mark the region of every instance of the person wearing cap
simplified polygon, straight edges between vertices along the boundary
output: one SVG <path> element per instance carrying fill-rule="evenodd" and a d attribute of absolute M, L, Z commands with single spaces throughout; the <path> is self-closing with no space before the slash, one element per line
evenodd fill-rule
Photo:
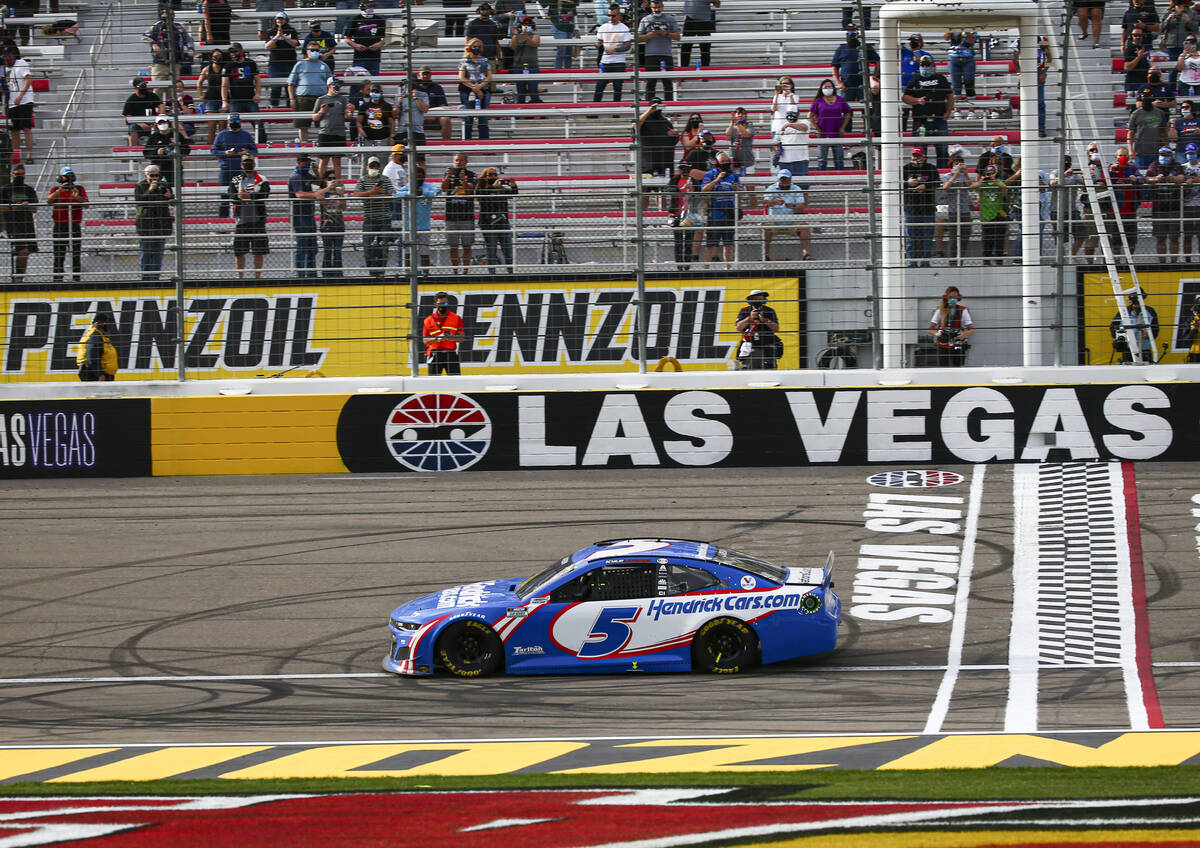
<path fill-rule="evenodd" d="M 317 145 L 321 147 L 346 147 L 348 134 L 348 122 L 353 114 L 353 107 L 339 80 L 332 77 L 328 82 L 326 94 L 316 99 L 313 107 L 312 120 L 317 124 L 318 134 Z M 335 179 L 341 179 L 342 168 L 341 157 L 333 154 L 322 153 L 318 166 L 319 173 L 326 174 L 328 170 L 333 170 Z"/>
<path fill-rule="evenodd" d="M 394 197 L 398 197 L 401 190 L 407 186 L 408 178 L 405 166 L 407 159 L 404 144 L 397 143 L 392 146 L 387 162 L 383 165 L 383 175 L 388 178 L 394 189 Z M 393 200 L 390 207 L 390 218 L 394 230 L 404 215 L 402 204 L 397 200 Z"/>
<path fill-rule="evenodd" d="M 364 0 L 359 4 L 360 14 L 352 18 L 343 31 L 343 42 L 353 50 L 353 64 L 362 67 L 372 76 L 379 74 L 382 52 L 386 37 L 386 24 L 385 19 L 376 14 L 374 0 Z"/>
<path fill-rule="evenodd" d="M 1110 323 L 1110 334 L 1113 340 L 1114 352 L 1120 352 L 1122 365 L 1133 363 L 1133 356 L 1129 344 L 1129 334 L 1133 335 L 1136 344 L 1140 349 L 1142 364 L 1152 364 L 1156 362 L 1156 340 L 1160 330 L 1160 326 L 1156 310 L 1146 302 L 1148 296 L 1144 290 L 1139 288 L 1127 294 L 1127 318 L 1123 320 L 1119 310 Z"/>
<path fill-rule="evenodd" d="M 142 120 L 128 122 L 128 142 L 130 146 L 138 146 L 142 139 L 149 135 L 153 129 L 153 118 L 162 102 L 161 98 L 149 88 L 148 81 L 141 77 L 135 77 L 132 82 L 133 91 L 125 101 L 122 111 L 122 116 L 127 119 L 133 118 Z"/>
<path fill-rule="evenodd" d="M 598 27 L 596 33 L 596 43 L 598 54 L 598 68 L 601 74 L 610 73 L 625 73 L 628 57 L 633 41 L 633 36 L 629 28 L 622 20 L 620 8 L 616 3 L 609 5 L 607 21 Z M 593 102 L 601 102 L 605 88 L 610 82 L 602 76 L 596 82 L 593 95 Z M 618 102 L 621 98 L 623 80 L 614 78 L 611 82 L 613 89 L 613 102 Z"/>
<path fill-rule="evenodd" d="M 1181 167 L 1185 179 L 1183 187 L 1183 230 L 1181 244 L 1181 261 L 1188 261 L 1190 256 L 1193 261 L 1200 261 L 1200 143 L 1191 140 L 1184 145 Z M 1195 249 L 1190 249 L 1194 239 Z"/>
<path fill-rule="evenodd" d="M 338 38 L 334 33 L 324 30 L 322 20 L 309 20 L 308 25 L 308 30 L 301 40 L 300 50 L 303 57 L 309 58 L 314 50 L 318 52 L 317 58 L 326 64 L 331 73 L 335 70 L 336 62 L 335 57 L 338 44 Z"/>
<path fill-rule="evenodd" d="M 735 170 L 730 156 L 723 152 L 717 154 L 715 167 L 704 175 L 701 180 L 700 192 L 708 196 L 708 213 L 705 243 L 708 248 L 706 262 L 717 262 L 723 255 L 727 269 L 731 267 L 733 255 L 733 242 L 738 214 L 737 194 L 745 190 Z"/>
<path fill-rule="evenodd" d="M 135 227 L 139 240 L 139 252 L 141 280 L 148 282 L 157 281 L 162 267 L 166 239 L 173 231 L 174 226 L 172 208 L 173 193 L 167 180 L 163 178 L 160 167 L 155 164 L 148 164 L 144 170 L 144 175 L 134 188 L 135 214 Z"/>
<path fill-rule="evenodd" d="M 229 196 L 233 202 L 233 213 L 236 221 L 234 230 L 233 249 L 239 279 L 243 279 L 246 253 L 252 254 L 256 280 L 260 277 L 264 258 L 270 251 L 266 230 L 267 216 L 266 201 L 270 194 L 270 183 L 256 172 L 254 156 L 246 155 L 240 159 L 241 170 L 231 180 Z"/>
<path fill-rule="evenodd" d="M 914 131 L 917 135 L 945 137 L 948 133 L 948 119 L 953 110 L 954 94 L 950 83 L 944 74 L 938 73 L 932 56 L 922 55 L 918 61 L 918 69 L 903 91 L 902 100 L 912 111 Z M 949 154 L 947 142 L 935 142 L 938 169 L 948 167 Z"/>
<path fill-rule="evenodd" d="M 1007 184 L 996 165 L 990 163 L 977 175 L 978 179 L 968 187 L 978 192 L 979 217 L 981 224 L 983 265 L 1003 265 L 1009 219 L 1007 209 Z"/>
<path fill-rule="evenodd" d="M 10 279 L 13 283 L 20 284 L 26 271 L 29 256 L 39 250 L 34 216 L 38 205 L 37 193 L 32 186 L 26 184 L 26 169 L 20 161 L 11 167 L 9 183 L 0 186 L 0 218 L 8 237 L 11 254 Z"/>
<path fill-rule="evenodd" d="M 316 202 L 324 199 L 326 188 L 313 186 L 317 176 L 311 171 L 311 155 L 305 151 L 296 156 L 296 166 L 288 181 L 288 193 L 292 228 L 295 238 L 294 264 L 297 278 L 317 278 L 316 266 L 317 245 Z"/>
<path fill-rule="evenodd" d="M 1161 25 L 1162 38 L 1160 47 L 1166 51 L 1168 60 L 1175 65 L 1184 51 L 1186 41 L 1188 37 L 1196 38 L 1200 33 L 1200 17 L 1191 6 L 1191 0 L 1175 0 L 1167 9 Z M 1175 92 L 1179 71 L 1177 65 L 1171 68 L 1167 87 L 1170 92 Z"/>
<path fill-rule="evenodd" d="M 479 198 L 479 227 L 485 243 L 486 259 L 489 274 L 495 274 L 497 268 L 507 272 L 514 272 L 513 257 L 513 229 L 511 217 L 511 198 L 519 192 L 513 179 L 500 177 L 497 168 L 489 167 L 481 170 L 476 194 Z"/>
<path fill-rule="evenodd" d="M 1140 96 L 1138 108 L 1130 114 L 1128 125 L 1128 137 L 1132 145 L 1138 168 L 1145 169 L 1156 160 L 1158 148 L 1167 140 L 1167 131 L 1169 124 L 1169 115 L 1165 110 L 1155 105 L 1153 94 L 1144 93 Z"/>
<path fill-rule="evenodd" d="M 281 10 L 276 15 L 270 30 L 258 34 L 268 50 L 268 77 L 275 78 L 288 77 L 297 62 L 297 49 L 300 43 L 299 35 L 289 22 L 287 13 Z M 282 105 L 289 107 L 296 101 L 289 99 L 281 100 L 281 94 L 286 95 L 283 85 L 272 85 L 269 92 L 269 102 L 272 108 Z"/>
<path fill-rule="evenodd" d="M 681 29 L 673 16 L 664 12 L 663 0 L 650 0 L 650 14 L 643 16 L 638 24 L 637 41 L 644 51 L 641 69 L 644 72 L 674 71 L 673 46 L 681 37 Z M 674 100 L 674 85 L 670 78 L 662 79 L 664 101 Z M 645 83 L 645 96 L 648 100 L 654 97 L 658 79 L 650 76 Z"/>
<path fill-rule="evenodd" d="M 936 365 L 942 367 L 961 367 L 965 365 L 969 346 L 968 340 L 976 331 L 969 311 L 963 301 L 962 293 L 956 285 L 950 285 L 944 291 L 937 306 L 931 316 L 927 330 L 928 334 L 933 337 L 937 347 L 937 356 Z"/>
<path fill-rule="evenodd" d="M 902 92 L 917 73 L 919 60 L 925 56 L 932 56 L 924 48 L 923 35 L 913 32 L 906 42 L 901 43 L 900 52 L 900 87 Z M 901 132 L 908 132 L 911 113 L 911 107 L 901 104 Z"/>
<path fill-rule="evenodd" d="M 419 163 L 413 169 L 414 179 L 406 181 L 404 185 L 396 188 L 393 198 L 393 211 L 398 206 L 401 211 L 401 216 L 394 228 L 399 233 L 397 259 L 399 267 L 405 267 L 409 265 L 407 253 L 410 233 L 408 222 L 409 205 L 408 196 L 414 182 L 420 184 L 420 192 L 416 204 L 416 239 L 415 243 L 420 265 L 427 267 L 431 264 L 432 252 L 431 244 L 432 212 L 435 197 L 441 194 L 439 185 L 426 179 L 426 171 L 423 164 Z"/>
<path fill-rule="evenodd" d="M 837 47 L 830 63 L 832 69 L 834 84 L 847 102 L 860 102 L 863 98 L 864 77 L 862 68 L 863 52 L 858 31 L 853 26 L 846 28 L 846 41 Z M 880 59 L 878 53 L 872 45 L 866 44 L 865 49 L 868 64 L 878 63 Z"/>
<path fill-rule="evenodd" d="M 362 227 L 365 264 L 375 278 L 382 278 L 387 262 L 388 246 L 392 237 L 390 224 L 391 214 L 390 208 L 394 187 L 389 179 L 383 175 L 380 158 L 373 154 L 367 159 L 365 173 L 358 181 L 352 195 L 363 199 L 363 223 Z"/>
<path fill-rule="evenodd" d="M 736 350 L 738 362 L 743 369 L 761 369 L 774 370 L 783 352 L 783 342 L 778 336 L 780 329 L 777 312 L 767 304 L 769 293 L 759 288 L 750 292 L 747 297 L 747 306 L 741 308 L 735 320 L 735 330 L 743 336 Z"/>
<path fill-rule="evenodd" d="M 413 89 L 414 95 L 426 102 L 424 127 L 437 127 L 440 131 L 442 140 L 447 141 L 452 139 L 452 126 L 451 119 L 445 115 L 431 116 L 427 114 L 429 110 L 448 105 L 448 100 L 443 86 L 433 80 L 431 67 L 427 65 L 419 67 Z M 405 120 L 402 109 L 400 117 L 401 121 Z M 406 140 L 401 138 L 401 143 Z"/>
<path fill-rule="evenodd" d="M 912 147 L 910 159 L 902 168 L 903 209 L 904 213 L 906 254 L 908 267 L 930 266 L 936 207 L 937 190 L 941 181 L 937 168 L 926 159 L 924 147 Z"/>
<path fill-rule="evenodd" d="M 293 122 L 301 141 L 307 141 L 312 121 L 311 114 L 318 98 L 325 94 L 333 75 L 329 65 L 323 59 L 320 47 L 314 42 L 310 42 L 305 51 L 305 56 L 295 63 L 288 73 L 288 88 L 290 101 L 294 105 L 294 111 L 304 113 L 304 117 L 298 117 Z"/>
<path fill-rule="evenodd" d="M 259 111 L 259 102 L 261 94 L 261 79 L 258 64 L 246 56 L 243 46 L 238 41 L 230 44 L 230 60 L 225 66 L 222 78 L 222 109 L 231 113 L 255 113 Z"/>
<path fill-rule="evenodd" d="M 81 273 L 81 231 L 84 209 L 88 202 L 86 189 L 78 182 L 71 166 L 62 166 L 56 183 L 48 192 L 46 202 L 51 208 L 53 232 L 54 283 L 62 282 L 65 256 L 69 247 L 72 256 L 73 280 L 78 283 Z"/>
<path fill-rule="evenodd" d="M 775 232 L 782 234 L 794 234 L 799 238 L 802 249 L 802 255 L 805 260 L 811 260 L 811 234 L 808 226 L 798 221 L 797 217 L 804 212 L 806 204 L 804 192 L 792 182 L 792 173 L 786 169 L 780 169 L 775 183 L 764 192 L 763 198 L 768 220 L 763 229 L 764 247 L 764 261 L 773 261 L 771 257 L 771 245 Z"/>
<path fill-rule="evenodd" d="M 210 154 L 217 159 L 219 165 L 218 182 L 228 191 L 233 176 L 240 171 L 242 156 L 257 154 L 257 146 L 253 136 L 242 127 L 240 115 L 231 113 L 227 121 L 227 127 L 218 133 L 210 149 Z M 229 206 L 227 200 L 222 200 L 218 209 L 218 217 L 223 218 L 229 215 Z"/>
<path fill-rule="evenodd" d="M 183 158 L 189 155 L 191 150 L 190 141 L 185 132 L 175 130 L 172 119 L 164 114 L 155 119 L 154 129 L 148 137 L 143 150 L 143 157 L 150 162 L 159 166 L 163 173 L 174 176 L 174 156 L 177 151 Z"/>
<path fill-rule="evenodd" d="M 534 18 L 527 16 L 517 17 L 511 36 L 513 54 L 512 63 L 512 72 L 522 75 L 537 75 L 540 71 L 537 53 L 541 40 L 541 35 L 537 33 Z M 539 87 L 536 81 L 522 81 L 518 78 L 517 87 L 517 103 L 543 103 L 539 93 Z"/>
<path fill-rule="evenodd" d="M 111 337 L 116 329 L 114 315 L 106 310 L 97 310 L 90 326 L 79 341 L 76 357 L 79 379 L 86 382 L 113 382 L 118 371 L 118 354 Z"/>
<path fill-rule="evenodd" d="M 415 78 L 413 78 L 411 108 L 409 102 L 407 82 L 403 82 L 397 87 L 393 109 L 393 129 L 392 144 L 423 146 L 425 142 L 425 132 L 426 116 L 430 108 L 428 92 L 415 83 Z M 410 139 L 410 125 L 413 133 Z"/>
<path fill-rule="evenodd" d="M 1152 186 L 1152 230 L 1156 240 L 1157 254 L 1164 261 L 1171 261 L 1179 253 L 1180 239 L 1183 229 L 1183 191 L 1186 177 L 1181 166 L 1176 162 L 1174 151 L 1167 145 L 1158 150 L 1158 159 L 1145 171 L 1145 182 Z"/>
<path fill-rule="evenodd" d="M 504 30 L 494 18 L 494 8 L 489 2 L 483 2 L 477 8 L 477 17 L 467 23 L 464 38 L 464 43 L 468 48 L 473 39 L 477 39 L 481 46 L 481 56 L 490 62 L 497 70 L 500 66 L 500 40 L 504 35 Z"/>
<path fill-rule="evenodd" d="M 165 8 L 160 19 L 143 33 L 142 40 L 150 44 L 150 77 L 157 81 L 169 81 L 177 74 L 188 74 L 191 70 L 191 63 L 194 56 L 194 40 L 183 25 L 174 21 L 172 10 Z M 174 41 L 175 66 L 171 64 L 172 47 L 171 42 L 172 32 Z"/>

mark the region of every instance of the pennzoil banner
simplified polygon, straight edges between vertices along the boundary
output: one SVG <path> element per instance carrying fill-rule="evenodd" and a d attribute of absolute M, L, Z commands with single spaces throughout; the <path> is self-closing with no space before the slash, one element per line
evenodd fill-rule
<path fill-rule="evenodd" d="M 1159 328 L 1155 348 L 1155 360 L 1166 363 L 1186 363 L 1193 337 L 1190 329 L 1193 305 L 1200 304 L 1200 269 L 1151 272 L 1137 271 L 1137 281 L 1145 295 L 1145 303 L 1157 313 Z M 1083 314 L 1085 351 L 1081 360 L 1084 364 L 1106 364 L 1121 361 L 1120 353 L 1113 356 L 1111 325 L 1119 308 L 1107 273 L 1083 273 Z M 1134 281 L 1128 273 L 1118 274 L 1123 290 L 1133 289 Z"/>
<path fill-rule="evenodd" d="M 275 376 L 385 376 L 409 373 L 411 317 L 406 285 L 298 285 L 290 286 L 228 286 L 189 291 L 183 307 L 183 366 L 189 378 Z M 449 290 L 453 307 L 463 318 L 466 338 L 460 350 L 464 373 L 557 373 L 637 370 L 639 356 L 634 334 L 638 318 L 636 285 L 629 281 L 593 281 L 577 284 L 479 279 Z M 76 346 L 97 310 L 110 310 L 115 316 L 120 379 L 173 379 L 180 367 L 176 331 L 180 306 L 172 291 L 162 289 L 134 288 L 38 292 L 0 291 L 0 320 L 4 343 L 0 380 L 14 382 L 76 380 Z M 692 370 L 723 370 L 732 364 L 739 338 L 732 328 L 750 290 L 768 290 L 786 345 L 780 368 L 800 367 L 800 281 L 790 277 L 659 281 L 646 283 L 647 357 L 651 363 L 670 356 Z M 427 285 L 420 295 L 420 316 L 430 312 L 435 288 Z"/>

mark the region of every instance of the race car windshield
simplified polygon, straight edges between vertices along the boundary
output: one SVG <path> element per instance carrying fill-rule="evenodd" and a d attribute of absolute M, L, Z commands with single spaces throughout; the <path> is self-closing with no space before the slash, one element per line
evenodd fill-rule
<path fill-rule="evenodd" d="M 516 593 L 520 598 L 524 599 L 533 595 L 536 589 L 547 584 L 573 569 L 576 564 L 565 558 L 521 582 L 516 589 Z"/>
<path fill-rule="evenodd" d="M 785 582 L 787 575 L 787 570 L 768 561 L 746 554 L 725 549 L 720 549 L 710 556 L 712 560 L 717 563 L 734 567 L 771 581 L 781 584 Z"/>

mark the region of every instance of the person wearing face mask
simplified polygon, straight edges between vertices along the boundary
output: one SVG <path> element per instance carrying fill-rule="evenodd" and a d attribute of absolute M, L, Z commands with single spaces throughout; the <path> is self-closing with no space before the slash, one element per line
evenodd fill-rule
<path fill-rule="evenodd" d="M 1124 50 L 1127 41 L 1134 30 L 1139 27 L 1152 37 L 1152 34 L 1160 32 L 1161 28 L 1159 17 L 1152 0 L 1131 0 L 1130 6 L 1126 10 L 1122 18 L 1122 50 Z M 1095 34 L 1094 47 L 1099 47 L 1100 33 L 1098 28 Z"/>
<path fill-rule="evenodd" d="M 294 264 L 298 278 L 316 278 L 318 274 L 316 268 L 317 245 L 316 203 L 325 196 L 326 188 L 314 188 L 315 176 L 311 170 L 311 156 L 307 153 L 299 153 L 296 159 L 296 166 L 288 181 L 288 193 L 292 227 L 295 238 Z"/>
<path fill-rule="evenodd" d="M 166 238 L 172 233 L 174 224 L 172 210 L 173 193 L 169 185 L 162 177 L 159 166 L 151 164 L 146 166 L 143 179 L 135 186 L 134 200 L 136 205 L 135 226 L 139 241 L 139 253 L 141 281 L 158 281 L 162 265 Z"/>
<path fill-rule="evenodd" d="M 310 58 L 314 49 L 318 54 L 317 58 L 327 65 L 331 73 L 335 70 L 335 58 L 338 40 L 333 33 L 326 31 L 322 28 L 322 21 L 312 19 L 308 24 L 309 28 L 301 42 L 300 49 L 305 58 Z"/>
<path fill-rule="evenodd" d="M 307 141 L 312 121 L 311 114 L 314 110 L 315 103 L 327 90 L 329 81 L 333 79 L 333 75 L 328 64 L 321 59 L 322 53 L 318 46 L 312 44 L 306 49 L 306 57 L 295 63 L 288 76 L 288 86 L 290 102 L 295 104 L 295 111 L 305 113 L 305 117 L 295 118 L 294 125 L 301 141 Z"/>
<path fill-rule="evenodd" d="M 937 307 L 932 314 L 927 331 L 935 340 L 938 350 L 937 367 L 962 367 L 965 363 L 970 345 L 966 341 L 973 335 L 975 330 L 971 316 L 963 301 L 961 292 L 957 287 L 952 285 L 945 290 Z"/>
<path fill-rule="evenodd" d="M 391 198 L 394 192 L 394 187 L 389 179 L 383 175 L 380 160 L 377 156 L 372 156 L 367 160 L 365 173 L 356 184 L 353 196 L 363 198 L 363 235 L 364 261 L 371 274 L 377 278 L 383 278 L 391 236 Z"/>
<path fill-rule="evenodd" d="M 299 35 L 289 22 L 286 12 L 280 11 L 276 16 L 270 31 L 260 32 L 260 37 L 268 50 L 268 76 L 272 78 L 287 77 L 297 61 L 297 48 L 300 42 Z M 269 92 L 269 102 L 272 107 L 278 107 L 281 103 L 281 94 L 285 94 L 283 86 L 273 85 Z M 288 99 L 282 104 L 290 108 L 295 101 Z"/>
<path fill-rule="evenodd" d="M 362 94 L 356 109 L 356 119 L 359 135 L 368 146 L 377 146 L 390 144 L 393 133 L 394 112 L 392 104 L 385 97 L 378 83 L 367 83 L 362 86 Z"/>
<path fill-rule="evenodd" d="M 227 128 L 218 133 L 209 151 L 211 155 L 217 159 L 219 164 L 218 183 L 228 189 L 234 176 L 239 170 L 242 157 L 246 155 L 253 155 L 257 153 L 257 146 L 252 135 L 243 129 L 239 115 L 231 114 L 227 121 Z M 228 217 L 229 205 L 225 199 L 219 205 L 217 218 Z"/>
<path fill-rule="evenodd" d="M 20 162 L 12 165 L 9 183 L 0 187 L 0 217 L 8 237 L 11 254 L 10 279 L 15 284 L 20 284 L 26 272 L 29 256 L 39 251 L 34 215 L 38 204 L 38 198 L 34 188 L 25 183 L 26 169 Z"/>
<path fill-rule="evenodd" d="M 846 30 L 846 41 L 837 47 L 831 61 L 834 83 L 847 101 L 856 102 L 863 100 L 864 78 L 862 68 L 862 60 L 863 50 L 857 29 L 851 27 Z M 869 64 L 879 63 L 880 59 L 873 45 L 867 44 L 865 50 Z"/>
<path fill-rule="evenodd" d="M 848 128 L 852 114 L 851 109 L 846 100 L 836 93 L 833 80 L 826 78 L 821 83 L 818 89 L 818 95 L 812 102 L 807 119 L 810 125 L 816 127 L 815 135 L 820 138 L 841 138 Z M 830 149 L 832 147 L 834 170 L 844 170 L 844 150 L 842 145 L 827 145 L 821 144 L 818 148 L 818 168 L 825 170 Z"/>
<path fill-rule="evenodd" d="M 511 38 L 513 54 L 511 67 L 523 80 L 526 75 L 535 75 L 539 73 L 538 50 L 541 40 L 541 35 L 537 33 L 534 19 L 528 16 L 522 16 L 516 21 Z M 517 81 L 517 103 L 542 103 L 537 81 Z"/>
<path fill-rule="evenodd" d="M 1155 161 L 1158 149 L 1167 139 L 1167 132 L 1169 117 L 1166 111 L 1155 106 L 1153 97 L 1146 93 L 1139 102 L 1139 107 L 1129 116 L 1128 133 L 1133 149 L 1138 169 L 1144 169 Z"/>
<path fill-rule="evenodd" d="M 1176 74 L 1175 89 L 1175 97 L 1192 97 L 1200 94 L 1200 50 L 1197 45 L 1197 36 L 1189 35 L 1185 41 L 1180 55 L 1177 60 L 1174 73 Z"/>
<path fill-rule="evenodd" d="M 243 279 L 246 253 L 252 254 L 256 278 L 260 277 L 264 258 L 270 251 L 266 230 L 266 201 L 270 194 L 270 183 L 256 172 L 254 156 L 244 156 L 241 160 L 241 171 L 232 178 L 229 191 L 236 223 L 234 232 L 233 249 L 239 279 Z"/>
<path fill-rule="evenodd" d="M 458 345 L 465 340 L 463 321 L 459 315 L 452 311 L 448 293 L 444 291 L 435 293 L 433 308 L 430 314 L 423 321 L 422 333 L 429 376 L 450 375 L 461 375 L 461 368 Z"/>
<path fill-rule="evenodd" d="M 318 131 L 317 146 L 322 147 L 345 147 L 347 143 L 348 129 L 347 124 L 353 113 L 353 107 L 339 80 L 331 77 L 327 86 L 326 93 L 316 100 L 313 107 L 312 119 L 317 125 Z M 327 170 L 332 170 L 336 179 L 341 179 L 342 168 L 340 155 L 322 154 L 318 166 L 318 171 L 325 174 Z"/>
<path fill-rule="evenodd" d="M 1148 295 L 1140 289 L 1127 296 L 1127 320 L 1123 321 L 1119 310 L 1110 323 L 1110 334 L 1113 340 L 1114 351 L 1122 354 L 1121 364 L 1129 364 L 1134 361 L 1129 345 L 1129 331 L 1131 331 L 1136 344 L 1141 349 L 1141 360 L 1143 364 L 1152 364 L 1156 362 L 1155 349 L 1160 327 L 1156 310 L 1145 302 Z"/>
<path fill-rule="evenodd" d="M 776 311 L 766 303 L 770 293 L 757 288 L 747 296 L 747 306 L 741 308 L 735 320 L 735 331 L 742 335 L 737 351 L 738 362 L 743 369 L 776 369 L 783 352 L 783 343 L 778 336 L 780 325 Z"/>
<path fill-rule="evenodd" d="M 352 64 L 362 67 L 372 76 L 379 74 L 382 51 L 386 36 L 386 22 L 382 17 L 376 14 L 374 1 L 365 0 L 359 4 L 360 14 L 351 19 L 343 33 L 343 42 L 354 51 Z"/>
<path fill-rule="evenodd" d="M 807 177 L 809 173 L 809 142 L 813 127 L 807 119 L 802 119 L 796 111 L 788 112 L 785 123 L 780 127 L 778 149 L 778 163 L 780 171 L 787 170 L 793 177 Z"/>
<path fill-rule="evenodd" d="M 472 39 L 465 48 L 463 60 L 459 63 L 459 91 L 460 103 L 469 116 L 464 118 L 464 139 L 469 140 L 473 137 L 475 121 L 474 112 L 488 109 L 491 99 L 490 87 L 493 75 L 493 66 L 483 55 L 483 46 L 479 39 Z M 479 116 L 479 137 L 482 141 L 491 137 L 487 118 Z"/>
<path fill-rule="evenodd" d="M 954 30 L 946 32 L 944 37 L 949 43 L 948 55 L 949 61 L 950 79 L 955 96 L 971 98 L 976 97 L 975 84 L 976 66 L 975 47 L 977 39 L 977 32 Z"/>
<path fill-rule="evenodd" d="M 902 167 L 902 183 L 907 265 L 911 267 L 929 267 L 933 241 L 937 191 L 940 184 L 940 177 L 936 167 L 926 159 L 924 147 L 914 147 L 911 152 L 911 159 Z"/>
<path fill-rule="evenodd" d="M 1200 261 L 1200 143 L 1192 141 L 1184 145 L 1184 161 L 1181 166 L 1184 178 L 1183 191 L 1183 231 L 1181 245 L 1181 261 L 1196 261 Z M 1195 248 L 1190 247 L 1194 241 Z"/>
<path fill-rule="evenodd" d="M 637 41 L 645 51 L 641 67 L 642 72 L 656 73 L 661 70 L 670 71 L 674 70 L 673 54 L 673 44 L 681 38 L 681 29 L 673 16 L 664 12 L 663 0 L 650 0 L 650 13 L 641 19 L 638 25 Z M 674 99 L 674 86 L 671 78 L 661 79 L 663 87 L 663 100 L 670 101 Z M 652 99 L 655 95 L 658 79 L 651 77 L 645 83 L 645 99 Z"/>
<path fill-rule="evenodd" d="M 230 61 L 226 64 L 222 78 L 222 109 L 231 113 L 256 113 L 260 111 L 259 102 L 261 94 L 261 78 L 258 64 L 246 56 L 242 45 L 235 41 L 230 47 Z M 258 124 L 255 128 L 255 138 L 260 143 L 267 143 L 264 125 Z"/>
<path fill-rule="evenodd" d="M 1148 96 L 1152 99 L 1156 107 L 1162 109 L 1171 109 L 1177 107 L 1174 97 L 1167 89 L 1163 82 L 1161 71 L 1152 67 L 1147 73 L 1147 83 L 1139 94 L 1139 99 L 1143 99 Z"/>
<path fill-rule="evenodd" d="M 1173 4 L 1168 10 L 1162 22 L 1162 41 L 1160 46 L 1166 51 L 1168 59 L 1173 63 L 1177 63 L 1184 50 L 1186 40 L 1190 37 L 1194 41 L 1200 32 L 1200 18 L 1191 7 L 1191 0 L 1174 0 Z M 1177 91 L 1176 87 L 1179 71 L 1177 66 L 1171 69 L 1167 85 L 1168 91 L 1173 93 Z"/>
<path fill-rule="evenodd" d="M 953 109 L 954 97 L 951 85 L 945 76 L 937 71 L 932 57 L 927 55 L 920 58 L 918 72 L 909 82 L 902 94 L 902 101 L 912 109 L 914 129 L 919 135 L 932 136 L 946 136 L 948 132 L 948 119 Z M 935 144 L 938 168 L 948 168 L 949 155 L 948 145 L 945 141 Z"/>
<path fill-rule="evenodd" d="M 723 254 L 727 269 L 731 267 L 733 255 L 733 240 L 737 214 L 737 193 L 744 190 L 729 156 L 723 152 L 717 155 L 717 166 L 703 176 L 700 191 L 709 195 L 706 243 L 708 250 L 707 262 L 717 262 Z"/>
<path fill-rule="evenodd" d="M 703 119 L 700 114 L 693 112 L 688 118 L 683 131 L 679 134 L 679 140 L 682 156 L 685 157 L 700 144 L 700 136 L 704 129 Z"/>
<path fill-rule="evenodd" d="M 1153 187 L 1152 196 L 1152 230 L 1155 236 L 1158 255 L 1163 261 L 1170 261 L 1179 251 L 1180 237 L 1182 233 L 1182 191 L 1186 178 L 1180 165 L 1176 162 L 1172 148 L 1163 146 L 1158 152 L 1157 160 L 1145 171 L 1145 182 Z"/>
<path fill-rule="evenodd" d="M 513 272 L 513 235 L 510 198 L 519 192 L 514 180 L 500 177 L 496 168 L 488 167 L 481 172 L 476 193 L 479 197 L 479 227 L 484 239 L 489 274 L 495 274 L 497 268 L 507 272 Z"/>
<path fill-rule="evenodd" d="M 221 87 L 226 57 L 221 49 L 214 49 L 210 54 L 209 60 L 199 74 L 196 85 L 196 95 L 203 105 L 203 111 L 208 114 L 220 113 L 222 105 Z M 218 130 L 218 121 L 207 121 L 208 132 L 207 143 L 212 144 Z"/>
<path fill-rule="evenodd" d="M 1135 253 L 1138 241 L 1138 225 L 1137 216 L 1142 197 L 1140 186 L 1145 182 L 1138 168 L 1131 159 L 1128 149 L 1120 146 L 1116 152 L 1116 161 L 1109 166 L 1108 177 L 1113 189 L 1113 198 L 1101 204 L 1102 211 L 1106 219 L 1106 229 L 1111 236 L 1116 237 L 1116 225 L 1115 218 L 1119 216 L 1131 256 Z"/>
<path fill-rule="evenodd" d="M 997 174 L 1001 180 L 1007 180 L 1013 174 L 1013 157 L 1009 154 L 1004 136 L 993 136 L 990 144 L 980 155 L 975 169 L 976 175 L 982 175 L 989 165 L 996 164 Z"/>
<path fill-rule="evenodd" d="M 906 43 L 901 44 L 900 57 L 900 83 L 901 91 L 905 90 L 911 80 L 917 75 L 919 63 L 923 57 L 933 57 L 924 48 L 923 37 L 918 33 L 912 33 Z M 908 131 L 912 108 L 906 104 L 902 106 L 901 119 L 901 127 L 903 133 Z"/>

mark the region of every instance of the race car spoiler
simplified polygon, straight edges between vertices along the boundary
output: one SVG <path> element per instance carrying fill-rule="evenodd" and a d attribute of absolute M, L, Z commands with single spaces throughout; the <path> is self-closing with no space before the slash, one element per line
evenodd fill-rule
<path fill-rule="evenodd" d="M 823 569 L 812 568 L 789 568 L 789 572 L 785 585 L 808 585 L 813 586 L 820 585 L 823 590 L 827 590 L 833 587 L 832 572 L 834 560 L 834 553 L 832 549 L 828 554 Z"/>

